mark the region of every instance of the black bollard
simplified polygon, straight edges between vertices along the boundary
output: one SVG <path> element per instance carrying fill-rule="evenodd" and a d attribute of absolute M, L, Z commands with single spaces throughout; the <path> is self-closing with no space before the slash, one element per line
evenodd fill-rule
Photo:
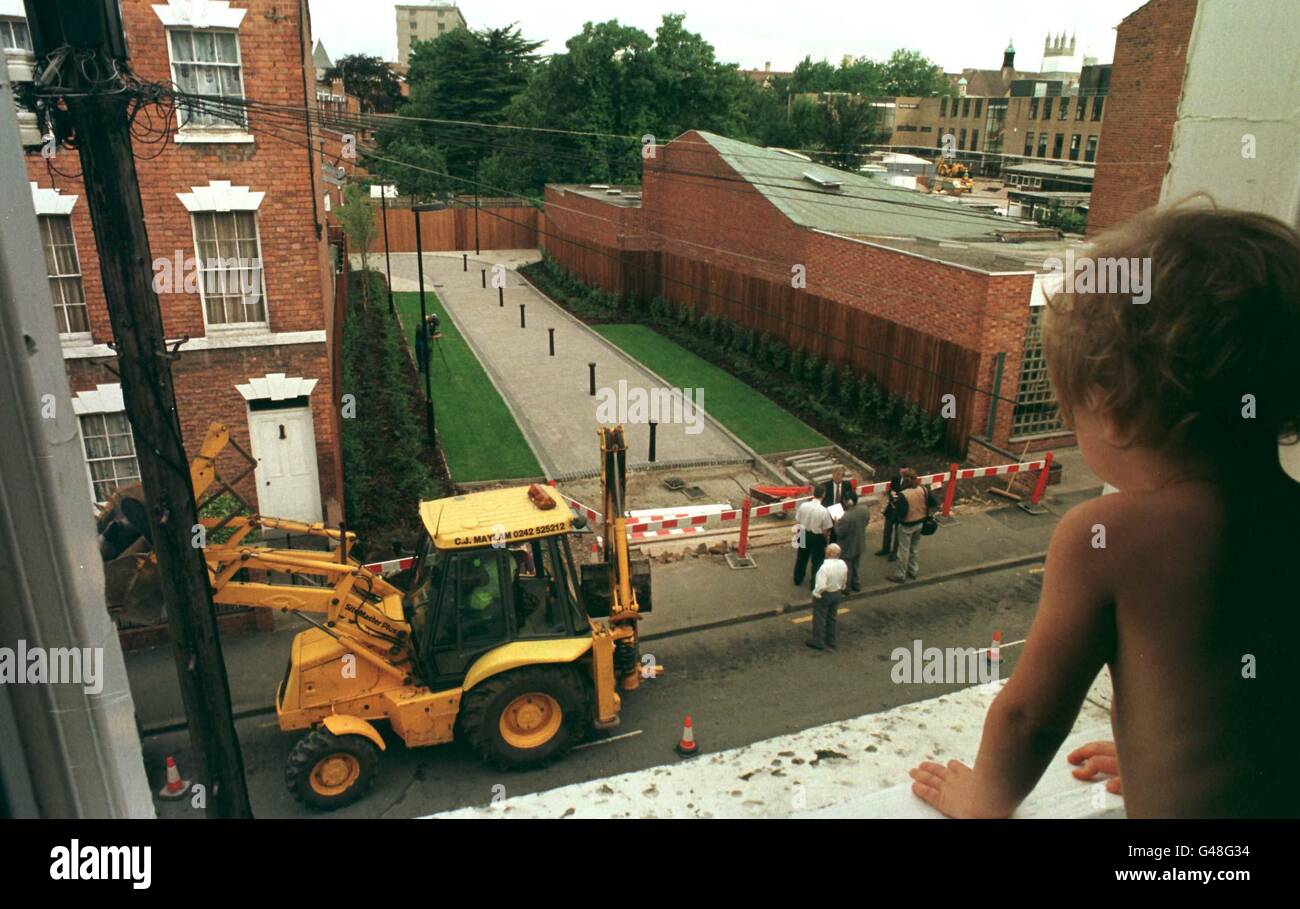
<path fill-rule="evenodd" d="M 649 422 L 649 460 L 652 464 L 656 459 L 656 437 L 657 423 L 653 420 Z"/>
<path fill-rule="evenodd" d="M 504 307 L 504 301 L 503 297 L 504 293 L 504 287 L 498 287 L 499 307 Z"/>
<path fill-rule="evenodd" d="M 589 392 L 590 396 L 596 396 L 596 380 L 595 376 L 596 364 L 595 362 L 589 362 Z"/>
<path fill-rule="evenodd" d="M 555 356 L 555 338 L 554 333 L 555 329 L 553 328 L 548 328 L 549 340 L 549 356 Z"/>
<path fill-rule="evenodd" d="M 463 254 L 463 271 L 467 272 L 468 267 L 467 262 L 467 254 Z"/>
<path fill-rule="evenodd" d="M 520 328 L 526 328 L 525 313 L 525 304 L 519 304 L 520 314 Z"/>
<path fill-rule="evenodd" d="M 486 269 L 481 269 L 481 277 L 482 287 L 485 288 L 487 287 L 486 282 Z"/>

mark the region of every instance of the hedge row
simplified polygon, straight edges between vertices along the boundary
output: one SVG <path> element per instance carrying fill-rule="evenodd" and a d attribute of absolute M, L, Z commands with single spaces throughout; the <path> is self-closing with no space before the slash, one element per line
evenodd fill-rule
<path fill-rule="evenodd" d="M 412 544 L 421 534 L 418 516 L 418 502 L 444 494 L 430 467 L 423 423 L 419 418 L 405 345 L 398 322 L 383 305 L 361 306 L 363 274 L 369 276 L 374 285 L 370 294 L 372 302 L 386 299 L 382 277 L 374 272 L 353 272 L 349 277 L 349 306 L 343 334 L 341 399 L 343 403 L 342 441 L 348 526 L 371 552 L 381 551 L 393 538 Z"/>

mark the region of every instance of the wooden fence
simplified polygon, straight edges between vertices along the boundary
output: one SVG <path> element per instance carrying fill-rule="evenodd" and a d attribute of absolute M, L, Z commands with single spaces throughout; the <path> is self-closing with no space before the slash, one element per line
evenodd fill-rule
<path fill-rule="evenodd" d="M 946 442 L 953 450 L 964 451 L 971 432 L 980 357 L 979 352 L 873 314 L 858 307 L 715 264 L 660 251 L 627 251 L 602 247 L 586 239 L 571 241 L 553 232 L 544 237 L 547 252 L 582 282 L 648 300 L 656 296 L 675 304 L 685 303 L 712 316 L 722 316 L 841 366 L 848 364 L 856 374 L 869 376 L 889 391 L 918 402 L 931 415 L 938 413 L 947 394 L 956 396 L 956 418 L 950 420 Z"/>
<path fill-rule="evenodd" d="M 485 206 L 477 213 L 479 249 L 536 249 L 539 245 L 539 231 L 544 229 L 545 218 L 542 212 L 531 206 Z M 426 252 L 469 250 L 475 249 L 475 209 L 471 206 L 420 213 L 422 246 Z M 405 202 L 400 205 L 390 202 L 388 206 L 388 247 L 391 252 L 416 252 L 414 216 Z M 376 235 L 369 251 L 383 254 L 384 247 L 383 211 L 375 204 Z"/>

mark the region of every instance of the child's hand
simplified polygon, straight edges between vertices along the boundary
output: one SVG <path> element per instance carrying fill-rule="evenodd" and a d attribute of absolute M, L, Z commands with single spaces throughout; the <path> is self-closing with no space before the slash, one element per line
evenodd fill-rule
<path fill-rule="evenodd" d="M 1089 743 L 1074 750 L 1066 757 L 1070 764 L 1080 765 L 1071 772 L 1075 778 L 1086 781 L 1094 779 L 1099 773 L 1109 774 L 1112 778 L 1106 781 L 1107 791 L 1116 794 L 1122 794 L 1122 789 L 1117 752 L 1113 742 L 1098 741 Z"/>
<path fill-rule="evenodd" d="M 913 793 L 947 816 L 953 818 L 1008 817 L 1010 812 L 992 812 L 980 805 L 974 771 L 959 761 L 951 760 L 946 766 L 932 762 L 925 762 L 908 772 L 914 781 L 912 788 Z"/>

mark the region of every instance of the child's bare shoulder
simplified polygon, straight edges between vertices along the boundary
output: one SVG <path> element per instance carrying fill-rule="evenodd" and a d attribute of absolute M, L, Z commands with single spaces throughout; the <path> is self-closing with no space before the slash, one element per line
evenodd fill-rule
<path fill-rule="evenodd" d="M 1213 551 L 1226 532 L 1227 510 L 1224 492 L 1210 484 L 1186 483 L 1144 492 L 1120 492 L 1091 499 L 1077 505 L 1063 519 L 1060 528 L 1067 540 L 1086 541 L 1090 548 L 1110 556 L 1104 561 L 1117 568 L 1127 564 L 1143 564 L 1155 552 L 1180 552 L 1186 557 L 1194 557 L 1197 553 Z"/>

